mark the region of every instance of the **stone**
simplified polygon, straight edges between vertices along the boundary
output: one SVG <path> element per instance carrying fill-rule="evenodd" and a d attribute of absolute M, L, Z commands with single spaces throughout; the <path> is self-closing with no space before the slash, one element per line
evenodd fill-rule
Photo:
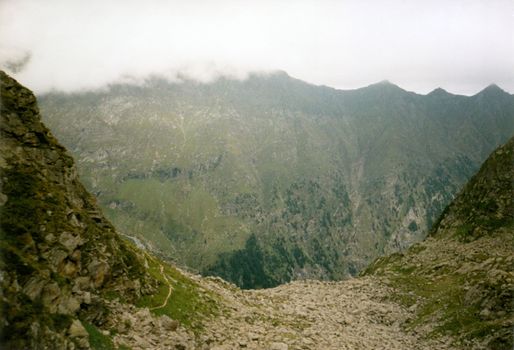
<path fill-rule="evenodd" d="M 68 255 L 68 253 L 61 249 L 57 247 L 53 247 L 55 248 L 51 249 L 48 255 L 48 259 L 54 271 L 58 269 L 61 264 Z"/>
<path fill-rule="evenodd" d="M 270 344 L 270 350 L 288 350 L 288 345 L 284 343 L 280 342 L 274 342 Z"/>
<path fill-rule="evenodd" d="M 253 341 L 255 341 L 259 340 L 260 336 L 261 335 L 251 332 L 248 333 L 248 338 Z"/>
<path fill-rule="evenodd" d="M 49 308 L 50 312 L 54 312 L 57 308 L 57 300 L 61 295 L 61 291 L 57 283 L 55 282 L 51 282 L 46 285 L 43 290 L 42 295 L 42 304 Z"/>
<path fill-rule="evenodd" d="M 170 331 L 176 331 L 179 325 L 179 322 L 175 320 L 172 319 L 166 315 L 164 315 L 160 317 L 160 321 L 161 325 L 165 330 Z"/>
<path fill-rule="evenodd" d="M 91 293 L 89 292 L 83 292 L 82 297 L 82 303 L 87 304 L 91 304 Z"/>
<path fill-rule="evenodd" d="M 57 310 L 58 313 L 72 315 L 77 311 L 80 309 L 80 303 L 76 298 L 72 296 L 67 296 L 69 297 L 62 298 L 62 300 L 59 304 Z"/>
<path fill-rule="evenodd" d="M 217 345 L 215 346 L 210 348 L 210 350 L 232 350 L 232 348 L 228 345 Z"/>
<path fill-rule="evenodd" d="M 70 326 L 68 333 L 72 338 L 77 337 L 89 337 L 89 335 L 87 331 L 83 325 L 82 324 L 80 320 L 75 319 Z"/>
<path fill-rule="evenodd" d="M 136 334 L 134 334 L 133 336 L 132 334 L 132 339 L 135 341 L 136 345 L 136 347 L 138 347 L 142 349 L 147 349 L 151 348 L 151 345 L 147 340 L 140 336 Z"/>
<path fill-rule="evenodd" d="M 70 253 L 74 251 L 81 243 L 82 245 L 82 240 L 80 236 L 75 236 L 68 232 L 63 232 L 59 237 L 59 243 L 63 245 Z"/>
<path fill-rule="evenodd" d="M 86 276 L 83 276 L 75 278 L 74 282 L 73 291 L 74 292 L 89 290 L 91 287 L 91 282 L 90 277 Z"/>
<path fill-rule="evenodd" d="M 71 254 L 70 258 L 71 260 L 76 262 L 80 262 L 81 256 L 81 251 L 78 249 L 76 250 Z"/>
<path fill-rule="evenodd" d="M 89 272 L 92 277 L 93 283 L 96 288 L 98 288 L 102 286 L 106 279 L 109 274 L 110 268 L 107 262 L 101 261 L 100 261 L 95 258 L 93 261 L 88 264 L 87 268 Z"/>
<path fill-rule="evenodd" d="M 8 196 L 0 192 L 0 206 L 2 206 L 7 202 L 8 198 Z"/>
<path fill-rule="evenodd" d="M 73 277 L 77 274 L 78 270 L 78 266 L 74 263 L 71 261 L 67 261 L 64 265 L 60 271 L 62 274 L 69 277 Z"/>
<path fill-rule="evenodd" d="M 34 301 L 39 297 L 44 286 L 46 282 L 42 279 L 38 277 L 32 277 L 28 281 L 23 288 L 23 292 L 33 301 Z"/>
<path fill-rule="evenodd" d="M 74 339 L 81 349 L 90 349 L 89 338 L 89 334 L 85 328 L 82 324 L 80 320 L 74 319 L 68 330 L 69 337 Z"/>
<path fill-rule="evenodd" d="M 55 240 L 55 235 L 54 235 L 51 233 L 49 233 L 49 234 L 45 236 L 45 241 L 47 241 L 49 243 L 53 243 Z"/>
<path fill-rule="evenodd" d="M 491 314 L 490 310 L 486 308 L 482 310 L 479 315 L 483 318 L 485 319 L 489 318 L 489 317 Z"/>

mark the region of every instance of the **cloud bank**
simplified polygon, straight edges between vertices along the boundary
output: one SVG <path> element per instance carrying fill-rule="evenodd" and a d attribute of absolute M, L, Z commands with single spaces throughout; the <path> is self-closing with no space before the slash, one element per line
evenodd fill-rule
<path fill-rule="evenodd" d="M 514 93 L 514 3 L 510 0 L 432 0 L 420 1 L 392 0 L 244 1 L 222 0 L 218 1 L 102 0 L 77 1 L 71 0 L 2 0 L 0 4 L 0 66 L 5 69 L 16 67 L 15 77 L 41 94 L 53 89 L 68 91 L 98 88 L 117 81 L 136 81 L 152 75 L 162 75 L 172 80 L 184 76 L 202 81 L 209 81 L 221 75 L 243 78 L 250 72 L 284 70 L 293 76 L 312 83 L 341 88 L 355 88 L 386 79 L 410 90 L 425 93 L 437 87 L 442 87 L 454 93 L 472 94 L 493 82 Z"/>

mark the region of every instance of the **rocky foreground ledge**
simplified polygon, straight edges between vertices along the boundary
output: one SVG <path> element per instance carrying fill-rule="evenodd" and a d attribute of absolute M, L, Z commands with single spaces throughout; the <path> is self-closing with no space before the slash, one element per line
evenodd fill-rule
<path fill-rule="evenodd" d="M 450 338 L 427 339 L 424 334 L 406 330 L 404 325 L 414 318 L 414 311 L 391 301 L 390 295 L 395 292 L 378 278 L 367 277 L 338 282 L 300 281 L 265 290 L 241 290 L 218 278 L 202 278 L 198 276 L 190 276 L 207 291 L 217 296 L 223 311 L 219 316 L 207 321 L 198 337 L 173 324 L 167 316 L 156 317 L 147 309 L 128 308 L 116 302 L 111 303 L 113 319 L 111 325 L 119 324 L 122 319 L 132 325 L 129 330 L 123 325 L 115 329 L 114 343 L 119 346 L 126 346 L 132 349 L 203 349 L 207 350 L 262 349 L 280 350 L 307 349 L 452 349 Z"/>

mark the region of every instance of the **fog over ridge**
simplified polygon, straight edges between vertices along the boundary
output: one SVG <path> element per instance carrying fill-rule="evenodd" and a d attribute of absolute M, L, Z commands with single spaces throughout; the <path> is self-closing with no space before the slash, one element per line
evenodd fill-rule
<path fill-rule="evenodd" d="M 173 81 L 185 76 L 206 83 L 222 75 L 242 79 L 252 72 L 271 72 L 282 69 L 294 77 L 311 83 L 343 89 L 357 88 L 387 79 L 407 90 L 425 94 L 438 87 L 457 94 L 474 94 L 493 82 L 509 92 L 514 92 L 514 2 L 506 0 L 406 1 L 398 0 L 358 2 L 325 0 L 315 1 L 247 2 L 224 0 L 212 2 L 196 1 L 127 1 L 5 0 L 0 3 L 0 67 L 9 71 L 18 79 L 40 94 L 51 90 L 74 91 L 99 88 L 113 82 L 139 82 L 151 75 L 163 76 Z"/>

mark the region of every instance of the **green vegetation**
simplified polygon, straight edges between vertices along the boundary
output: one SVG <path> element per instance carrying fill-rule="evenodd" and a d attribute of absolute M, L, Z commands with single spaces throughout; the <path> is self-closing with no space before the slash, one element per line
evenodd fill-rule
<path fill-rule="evenodd" d="M 116 349 L 110 337 L 102 333 L 93 325 L 87 322 L 82 322 L 85 328 L 89 334 L 89 339 L 90 345 L 93 350 L 112 350 Z M 121 346 L 119 349 L 123 349 Z"/>
<path fill-rule="evenodd" d="M 495 316 L 503 310 L 509 310 L 514 299 L 514 294 L 508 290 L 506 277 L 495 279 L 490 277 L 490 270 L 477 268 L 468 272 L 462 272 L 463 266 L 441 265 L 440 261 L 449 257 L 432 252 L 433 247 L 427 247 L 437 259 L 431 264 L 428 259 L 415 258 L 416 251 L 409 251 L 405 257 L 398 255 L 388 258 L 381 259 L 371 266 L 365 273 L 384 276 L 396 292 L 391 298 L 407 307 L 415 306 L 416 313 L 415 318 L 405 325 L 410 330 L 432 324 L 433 329 L 431 334 L 434 338 L 443 335 L 449 335 L 457 339 L 462 344 L 472 343 L 476 340 L 486 339 L 494 343 L 494 349 L 510 349 L 509 341 L 506 333 L 509 323 L 505 317 Z M 473 266 L 483 265 L 488 259 L 487 255 L 477 256 L 469 264 Z M 511 233 L 500 235 L 508 244 L 514 244 Z M 508 264 L 506 260 L 501 260 L 496 264 L 497 268 L 507 268 Z M 487 316 L 483 312 L 486 304 L 491 316 Z M 458 258 L 458 249 L 450 243 Z"/>
<path fill-rule="evenodd" d="M 216 296 L 212 293 L 202 288 L 191 279 L 185 276 L 176 269 L 163 262 L 162 263 L 148 255 L 149 269 L 150 274 L 159 282 L 158 290 L 155 294 L 143 297 L 135 303 L 140 307 L 148 307 L 154 313 L 158 315 L 167 315 L 171 318 L 178 321 L 195 332 L 201 331 L 202 327 L 202 322 L 209 318 L 214 317 L 220 313 L 219 305 L 216 301 Z M 169 293 L 171 285 L 171 294 L 167 302 L 161 307 Z"/>
<path fill-rule="evenodd" d="M 302 276 L 338 279 L 354 274 L 378 256 L 407 247 L 423 238 L 434 221 L 493 148 L 514 134 L 514 97 L 501 91 L 468 97 L 445 94 L 418 95 L 384 83 L 353 91 L 343 91 L 310 85 L 280 73 L 268 76 L 252 76 L 246 81 L 223 79 L 207 84 L 188 82 L 176 84 L 157 79 L 149 81 L 145 86 L 115 85 L 108 90 L 67 95 L 56 93 L 41 96 L 41 108 L 47 122 L 78 160 L 80 174 L 90 191 L 96 195 L 106 214 L 120 231 L 146 241 L 161 253 L 203 273 L 221 275 L 246 288 L 275 285 Z M 246 247 L 254 234 L 257 244 Z"/>
<path fill-rule="evenodd" d="M 444 211 L 427 241 L 413 246 L 403 254 L 396 254 L 376 260 L 364 273 L 382 276 L 397 292 L 390 297 L 407 307 L 415 307 L 415 317 L 405 326 L 411 329 L 428 325 L 432 326 L 432 336 L 451 335 L 462 346 L 483 342 L 485 348 L 510 350 L 514 345 L 512 336 L 514 295 L 514 280 L 512 248 L 514 244 L 514 198 L 512 194 L 512 180 L 514 176 L 514 137 L 508 143 L 495 151 L 483 165 L 480 170 L 468 183 L 456 199 Z"/>

